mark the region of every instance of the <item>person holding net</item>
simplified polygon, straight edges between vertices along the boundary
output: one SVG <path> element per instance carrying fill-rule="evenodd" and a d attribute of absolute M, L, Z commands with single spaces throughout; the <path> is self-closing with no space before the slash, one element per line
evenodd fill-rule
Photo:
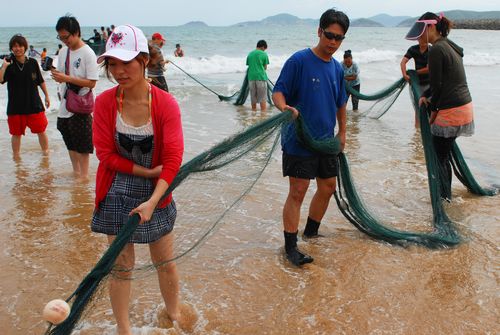
<path fill-rule="evenodd" d="M 410 59 L 414 59 L 416 73 L 418 74 L 419 82 L 419 88 L 420 94 L 426 91 L 429 87 L 429 80 L 428 57 L 428 52 L 429 50 L 427 38 L 422 35 L 417 38 L 418 44 L 411 46 L 407 51 L 401 60 L 400 64 L 402 75 L 406 82 L 410 82 L 410 78 L 407 72 L 407 64 Z M 415 111 L 415 128 L 419 128 L 419 117 Z"/>
<path fill-rule="evenodd" d="M 96 191 L 95 208 L 91 227 L 92 231 L 107 234 L 110 245 L 131 214 L 140 215 L 140 224 L 117 259 L 112 274 L 109 287 L 112 309 L 117 322 L 118 334 L 131 334 L 129 307 L 131 288 L 131 272 L 135 264 L 134 243 L 148 243 L 152 261 L 157 268 L 160 287 L 169 319 L 177 320 L 182 329 L 184 320 L 179 301 L 179 278 L 173 258 L 173 228 L 176 217 L 176 206 L 171 194 L 163 200 L 162 197 L 180 169 L 184 147 L 180 112 L 178 104 L 170 94 L 150 84 L 144 75 L 149 59 L 147 39 L 141 30 L 131 25 L 117 26 L 106 43 L 106 52 L 97 59 L 98 63 L 103 63 L 108 78 L 112 78 L 119 84 L 97 96 L 94 115 L 94 143 L 99 164 L 96 177 Z"/>
<path fill-rule="evenodd" d="M 344 147 L 346 139 L 346 108 L 347 98 L 344 81 L 344 74 L 341 64 L 332 57 L 340 46 L 349 27 L 349 18 L 342 12 L 330 9 L 322 14 L 317 32 L 319 40 L 315 47 L 298 51 L 287 60 L 274 87 L 273 100 L 276 107 L 282 111 L 291 111 L 294 118 L 301 117 L 315 141 L 333 136 L 336 125 L 338 121 L 338 137 L 340 141 L 340 151 Z M 289 177 L 289 192 L 283 210 L 283 219 L 286 257 L 293 265 L 300 266 L 313 261 L 312 257 L 300 251 L 297 247 L 297 236 L 300 217 L 300 209 L 311 180 L 316 178 L 317 190 L 312 199 L 309 209 L 309 215 L 304 232 L 304 237 L 317 237 L 320 223 L 327 209 L 332 195 L 336 188 L 336 177 L 338 173 L 338 162 L 337 155 L 320 154 L 309 150 L 299 142 L 294 124 L 290 123 L 282 130 L 283 175 Z"/>
<path fill-rule="evenodd" d="M 462 48 L 447 38 L 451 28 L 451 22 L 441 14 L 440 16 L 428 11 L 419 18 L 406 36 L 407 39 L 417 39 L 423 36 L 432 46 L 429 51 L 428 60 L 430 83 L 430 88 L 424 92 L 419 101 L 419 105 L 425 104 L 429 106 L 431 112 L 429 121 L 431 125 L 432 142 L 438 159 L 441 181 L 441 198 L 450 201 L 451 196 L 452 169 L 450 160 L 453 147 L 458 136 L 470 136 L 474 134 L 474 123 L 472 99 L 468 88 L 463 60 L 464 53 Z"/>
<path fill-rule="evenodd" d="M 346 50 L 343 57 L 342 66 L 344 71 L 344 75 L 345 85 L 353 89 L 358 92 L 360 92 L 360 71 L 359 67 L 356 62 L 353 61 L 352 53 L 351 50 Z M 347 94 L 348 98 L 351 97 L 352 107 L 353 112 L 358 111 L 359 98 L 350 94 L 348 91 Z"/>

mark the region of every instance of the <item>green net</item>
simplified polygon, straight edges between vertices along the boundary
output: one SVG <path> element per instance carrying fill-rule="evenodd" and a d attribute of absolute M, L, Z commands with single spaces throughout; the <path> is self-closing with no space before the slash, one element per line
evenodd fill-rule
<path fill-rule="evenodd" d="M 363 115 L 378 119 L 387 112 L 399 96 L 406 84 L 405 80 L 401 78 L 386 88 L 372 94 L 363 94 L 350 87 L 346 87 L 347 91 L 361 100 L 372 101 L 376 102 L 361 115 Z M 435 154 L 433 150 L 432 143 L 428 143 L 431 138 L 428 116 L 425 111 L 422 111 L 418 105 L 418 101 L 421 94 L 419 85 L 418 76 L 414 70 L 410 70 L 407 72 L 410 77 L 410 93 L 412 105 L 417 112 L 420 118 L 424 117 L 420 122 L 425 121 L 423 127 L 421 124 L 421 133 L 424 149 L 431 151 L 430 156 L 427 160 L 431 160 L 427 168 L 439 175 L 439 189 L 443 188 L 445 178 L 431 159 Z M 478 184 L 467 165 L 459 148 L 457 143 L 455 143 L 452 152 L 452 164 L 453 170 L 458 179 L 464 184 L 470 192 L 479 195 L 491 196 L 498 194 L 498 188 L 493 186 L 487 187 L 482 187 Z M 425 113 L 425 117 L 420 115 Z"/>
<path fill-rule="evenodd" d="M 456 176 L 460 181 L 471 193 L 484 196 L 492 196 L 498 194 L 498 187 L 495 186 L 485 187 L 480 186 L 473 176 L 470 170 L 467 165 L 465 160 L 457 144 L 455 143 L 452 150 L 452 161 L 451 161 L 454 172 Z"/>
<path fill-rule="evenodd" d="M 452 157 L 451 161 L 454 172 L 458 180 L 473 194 L 484 196 L 492 196 L 498 194 L 498 189 L 495 187 L 481 187 L 472 174 L 463 156 L 457 143 L 455 141 L 452 151 Z M 408 71 L 408 72 L 410 79 L 410 90 L 412 98 L 412 102 L 414 107 L 418 112 L 420 120 L 421 134 L 423 144 L 425 149 L 432 153 L 428 154 L 435 158 L 435 154 L 431 140 L 432 136 L 430 130 L 428 115 L 428 111 L 423 106 L 422 108 L 418 106 L 418 98 L 421 94 L 418 82 L 418 76 L 414 70 Z M 434 165 L 436 158 L 431 160 L 432 166 L 427 165 L 428 170 L 441 177 L 437 182 L 440 184 L 439 189 L 444 188 L 446 177 L 442 176 L 439 170 L 438 165 Z M 433 195 L 431 191 L 431 198 Z"/>
<path fill-rule="evenodd" d="M 187 72 L 176 64 L 170 60 L 170 63 L 196 82 L 209 91 L 218 96 L 219 100 L 224 101 L 234 101 L 234 105 L 238 106 L 243 105 L 246 101 L 248 97 L 249 93 L 249 83 L 246 72 L 240 89 L 234 93 L 230 95 L 223 95 L 218 93 L 212 89 L 207 86 L 198 79 L 192 75 Z M 272 106 L 272 92 L 274 85 L 269 79 L 267 82 L 267 102 Z"/>
<path fill-rule="evenodd" d="M 249 88 L 249 83 L 247 75 L 245 75 L 242 85 L 240 89 L 235 97 L 235 100 L 234 105 L 240 106 L 244 104 L 246 101 L 248 97 L 250 91 Z M 273 105 L 272 100 L 272 93 L 274 86 L 274 85 L 269 79 L 266 84 L 267 84 L 267 102 L 271 105 Z M 234 96 L 233 94 L 233 96 L 224 97 L 222 98 L 220 97 L 218 98 L 224 101 L 228 101 L 233 100 Z"/>
<path fill-rule="evenodd" d="M 338 138 L 332 136 L 329 138 L 318 141 L 313 140 L 310 135 L 307 126 L 302 123 L 300 116 L 296 125 L 297 133 L 300 142 L 304 144 L 310 150 L 321 153 L 334 155 L 338 154 L 339 162 L 338 190 L 335 194 L 335 198 L 338 206 L 344 216 L 357 228 L 361 231 L 374 238 L 401 245 L 410 242 L 416 243 L 431 248 L 455 245 L 460 242 L 460 238 L 451 222 L 447 217 L 442 207 L 436 208 L 436 212 L 438 219 L 434 219 L 434 231 L 430 233 L 406 232 L 391 228 L 384 224 L 371 213 L 362 200 L 356 189 L 350 170 L 347 158 L 343 153 L 339 153 L 340 149 Z M 440 198 L 439 205 L 441 205 Z"/>
<path fill-rule="evenodd" d="M 381 223 L 370 213 L 357 193 L 349 168 L 347 158 L 343 153 L 339 154 L 339 164 L 340 168 L 338 185 L 339 189 L 335 196 L 339 208 L 345 217 L 361 231 L 374 238 L 383 240 L 393 243 L 403 244 L 407 242 L 412 242 L 430 247 L 454 246 L 462 240 L 454 225 L 445 212 L 441 196 L 445 183 L 446 178 L 440 170 L 436 154 L 433 147 L 429 124 L 428 113 L 418 107 L 418 99 L 420 95 L 418 81 L 418 77 L 414 71 L 409 71 L 411 82 L 410 88 L 413 106 L 417 109 L 420 120 L 422 141 L 426 162 L 429 188 L 433 213 L 433 233 L 418 233 L 404 232 L 389 228 Z M 467 166 L 456 143 L 453 149 L 453 165 L 455 173 L 460 181 L 472 192 L 479 195 L 492 195 L 497 194 L 496 188 L 482 188 L 475 180 Z M 390 95 L 404 87 L 401 79 L 390 87 L 371 96 L 363 95 L 353 90 L 349 91 L 361 99 L 372 100 L 384 98 L 384 94 Z"/>
<path fill-rule="evenodd" d="M 369 95 L 367 94 L 363 94 L 351 87 L 347 86 L 346 87 L 347 92 L 351 94 L 361 100 L 370 101 L 375 101 L 372 105 L 361 113 L 362 116 L 366 116 L 377 119 L 384 115 L 392 106 L 395 102 L 399 96 L 406 85 L 406 81 L 402 78 L 401 79 L 392 84 L 384 89 L 383 89 L 378 92 Z"/>
<path fill-rule="evenodd" d="M 185 163 L 164 196 L 176 189 L 176 201 L 182 209 L 176 223 L 174 231 L 176 240 L 173 258 L 159 264 L 147 264 L 131 269 L 115 269 L 114 264 L 121 251 L 127 243 L 138 225 L 139 219 L 137 215 L 132 216 L 102 257 L 67 300 L 72 306 L 69 317 L 62 323 L 47 330 L 47 334 L 70 334 L 85 313 L 94 297 L 110 274 L 119 277 L 122 271 L 137 273 L 136 278 L 172 261 L 177 261 L 201 245 L 208 236 L 213 233 L 226 214 L 249 192 L 262 174 L 279 142 L 281 128 L 281 136 L 288 136 L 284 131 L 291 120 L 291 112 L 280 113 L 254 125 L 244 131 L 230 137 Z M 333 136 L 319 141 L 312 139 L 308 127 L 299 116 L 295 122 L 295 128 L 300 141 L 312 151 L 330 154 L 338 154 L 339 162 L 338 191 L 335 192 L 335 199 L 343 215 L 358 229 L 373 238 L 396 244 L 404 245 L 410 242 L 432 248 L 457 245 L 462 240 L 453 224 L 446 214 L 440 197 L 441 183 L 436 155 L 432 145 L 427 113 L 420 111 L 421 134 L 425 155 L 433 214 L 433 230 L 429 232 L 408 232 L 395 229 L 381 223 L 366 207 L 355 187 L 346 155 L 339 153 L 339 140 Z M 462 182 L 466 183 L 467 188 L 476 194 L 493 195 L 497 190 L 481 188 L 473 178 L 457 146 L 454 150 L 454 164 Z M 410 73 L 412 95 L 417 98 L 419 94 L 415 75 Z M 385 91 L 388 96 L 399 90 L 402 82 Z M 383 99 L 383 94 L 377 93 Z"/>
<path fill-rule="evenodd" d="M 176 240 L 173 258 L 162 263 L 148 264 L 131 269 L 117 269 L 112 266 L 134 232 L 139 222 L 138 215 L 130 217 L 106 252 L 67 300 L 72 306 L 69 317 L 62 323 L 47 330 L 46 334 L 70 334 L 82 317 L 110 274 L 122 279 L 121 272 L 134 272 L 132 279 L 148 275 L 157 268 L 169 262 L 177 261 L 200 246 L 209 235 L 214 232 L 223 218 L 252 188 L 268 164 L 275 149 L 279 144 L 281 125 L 291 120 L 291 113 L 280 113 L 253 126 L 242 132 L 228 138 L 217 145 L 195 157 L 183 165 L 164 196 L 168 195 L 175 189 L 175 201 L 181 210 L 177 218 L 174 231 Z"/>

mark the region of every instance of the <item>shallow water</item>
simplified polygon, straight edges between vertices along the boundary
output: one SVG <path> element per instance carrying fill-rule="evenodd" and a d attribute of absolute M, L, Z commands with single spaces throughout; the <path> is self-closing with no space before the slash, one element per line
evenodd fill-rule
<path fill-rule="evenodd" d="M 372 240 L 359 232 L 347 222 L 332 202 L 320 228 L 325 237 L 312 241 L 300 241 L 300 246 L 315 258 L 315 262 L 300 269 L 290 266 L 283 257 L 281 213 L 288 187 L 281 175 L 281 156 L 278 150 L 251 193 L 229 212 L 203 244 L 178 262 L 183 300 L 193 305 L 200 316 L 193 334 L 495 334 L 499 332 L 499 288 L 500 197 L 475 197 L 454 179 L 453 200 L 445 209 L 467 241 L 454 249 L 430 250 L 417 246 L 399 247 Z M 21 163 L 11 161 L 10 139 L 6 122 L 0 120 L 1 189 L 0 242 L 3 246 L 0 258 L 0 327 L 6 335 L 43 334 L 47 325 L 40 319 L 44 304 L 52 299 L 68 297 L 107 248 L 105 237 L 91 233 L 89 228 L 93 205 L 94 175 L 97 163 L 94 155 L 91 160 L 92 181 L 80 185 L 73 180 L 65 147 L 55 126 L 57 114 L 50 112 L 49 117 L 50 158 L 41 157 L 36 139 L 31 134 L 23 138 Z M 346 152 L 358 190 L 367 206 L 385 223 L 399 229 L 423 231 L 430 230 L 432 217 L 424 158 L 418 131 L 414 129 L 412 108 L 406 89 L 391 110 L 378 121 L 349 112 Z M 219 101 L 216 97 L 184 76 L 176 75 L 168 82 L 182 109 L 186 145 L 185 162 L 230 135 L 276 113 L 272 108 L 266 115 Z M 466 67 L 475 107 L 476 135 L 458 141 L 472 171 L 481 184 L 500 183 L 500 155 L 497 131 L 500 121 L 500 79 L 491 75 L 500 71 L 499 65 Z M 134 280 L 131 314 L 135 334 L 182 334 L 180 330 L 165 330 L 158 328 L 157 312 L 162 302 L 155 273 Z M 83 320 L 76 334 L 114 334 L 114 321 L 105 290 Z M 203 222 L 212 209 L 190 211 L 191 206 L 203 207 L 203 199 L 215 193 L 201 187 L 176 190 L 179 213 L 178 221 Z M 376 63 L 363 66 L 363 90 L 367 93 L 378 91 L 398 79 L 397 64 Z M 217 90 L 224 94 L 241 83 L 241 73 L 207 75 Z M 235 193 L 234 186 L 227 182 L 215 195 L 231 197 Z M 147 247 L 138 247 L 137 263 L 149 264 Z M 102 77 L 97 92 L 112 86 Z M 279 70 L 270 70 L 270 78 L 275 81 Z M 309 203 L 314 187 L 312 183 L 305 204 Z M 48 80 L 49 92 L 55 93 L 54 83 Z M 370 103 L 360 102 L 361 110 L 368 108 Z M 308 208 L 304 204 L 302 215 L 306 218 Z M 178 239 L 179 245 L 188 240 Z"/>

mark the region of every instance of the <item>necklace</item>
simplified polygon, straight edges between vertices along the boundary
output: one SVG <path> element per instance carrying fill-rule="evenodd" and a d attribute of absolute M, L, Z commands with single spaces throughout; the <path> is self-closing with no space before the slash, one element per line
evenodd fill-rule
<path fill-rule="evenodd" d="M 22 63 L 22 66 L 20 66 L 18 61 L 17 60 L 13 61 L 17 64 L 16 65 L 21 72 L 22 72 L 25 66 L 25 65 L 28 61 L 28 57 L 26 57 L 24 63 Z"/>
<path fill-rule="evenodd" d="M 152 101 L 151 90 L 151 84 L 148 83 L 148 106 L 149 118 L 151 118 L 151 105 Z M 119 105 L 118 110 L 121 115 L 123 111 L 124 92 L 122 88 L 120 91 L 119 100 Z"/>

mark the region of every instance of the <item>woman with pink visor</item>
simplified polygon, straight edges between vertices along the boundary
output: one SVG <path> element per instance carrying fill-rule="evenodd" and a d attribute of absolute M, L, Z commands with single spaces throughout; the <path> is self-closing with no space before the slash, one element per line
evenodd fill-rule
<path fill-rule="evenodd" d="M 440 174 L 445 181 L 441 186 L 441 198 L 450 201 L 451 197 L 451 191 L 452 171 L 450 159 L 451 151 L 457 136 L 471 136 L 474 132 L 474 123 L 472 99 L 468 88 L 463 61 L 463 49 L 447 38 L 452 24 L 449 20 L 442 15 L 427 12 L 418 19 L 407 35 L 406 39 L 417 39 L 422 36 L 432 45 L 429 52 L 428 59 L 430 82 L 430 88 L 424 92 L 419 101 L 419 105 L 425 104 L 431 108 L 430 120 L 433 143 L 438 158 Z"/>

